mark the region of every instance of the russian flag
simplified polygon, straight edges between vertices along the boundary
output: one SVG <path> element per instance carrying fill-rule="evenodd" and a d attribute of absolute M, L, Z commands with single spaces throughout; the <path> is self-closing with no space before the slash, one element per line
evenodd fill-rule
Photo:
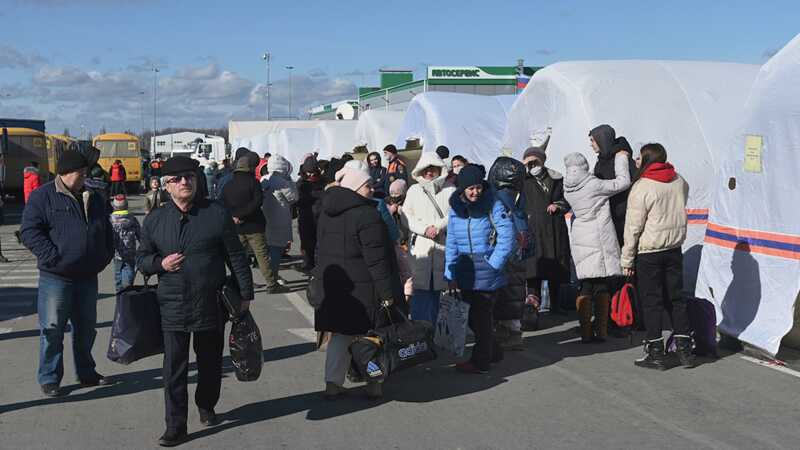
<path fill-rule="evenodd" d="M 527 85 L 530 79 L 530 76 L 524 75 L 519 75 L 517 78 L 517 88 L 520 89 L 524 89 Z"/>

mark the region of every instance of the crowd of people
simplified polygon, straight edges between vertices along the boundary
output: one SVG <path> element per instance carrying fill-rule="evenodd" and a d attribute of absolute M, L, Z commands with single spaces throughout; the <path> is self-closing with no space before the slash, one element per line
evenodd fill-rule
<path fill-rule="evenodd" d="M 224 318 L 217 296 L 229 271 L 236 280 L 246 309 L 260 286 L 270 295 L 288 292 L 279 264 L 293 240 L 293 222 L 296 218 L 303 262 L 298 266 L 321 290 L 314 324 L 327 348 L 324 374 L 326 399 L 340 396 L 350 364 L 349 345 L 359 336 L 404 316 L 414 320 L 436 322 L 443 293 L 454 294 L 470 305 L 468 322 L 476 340 L 470 357 L 454 367 L 465 374 L 485 374 L 511 350 L 524 349 L 524 313 L 541 307 L 543 283 L 548 283 L 550 314 L 563 314 L 569 300 L 561 286 L 576 280 L 579 286 L 576 302 L 581 343 L 596 345 L 608 339 L 610 298 L 626 279 L 636 279 L 646 333 L 645 352 L 635 365 L 663 370 L 675 364 L 693 366 L 692 346 L 682 289 L 682 244 L 686 234 L 687 184 L 667 161 L 667 149 L 655 143 L 642 147 L 636 160 L 629 144 L 606 124 L 589 131 L 587 140 L 597 155 L 594 169 L 580 152 L 564 157 L 565 175 L 548 167 L 547 139 L 525 150 L 521 161 L 500 156 L 488 170 L 443 147 L 423 154 L 411 169 L 392 144 L 361 161 L 348 154 L 325 161 L 310 153 L 296 170 L 285 158 L 240 148 L 220 167 L 200 167 L 197 161 L 180 155 L 148 165 L 149 189 L 144 195 L 146 215 L 142 223 L 131 213 L 124 187 L 124 169 L 112 167 L 110 181 L 93 155 L 73 148 L 60 155 L 56 179 L 26 193 L 20 238 L 37 258 L 40 277 L 38 304 L 41 339 L 38 381 L 45 396 L 62 396 L 64 331 L 72 322 L 75 369 L 82 385 L 107 384 L 107 378 L 97 373 L 91 351 L 95 340 L 97 276 L 112 260 L 117 292 L 131 286 L 137 272 L 157 278 L 165 346 L 164 367 L 166 430 L 159 443 L 168 446 L 185 441 L 187 434 L 189 344 L 192 339 L 199 373 L 195 400 L 204 426 L 218 423 L 214 409 L 220 395 Z M 665 349 L 662 330 L 672 328 L 676 344 L 674 355 Z M 366 393 L 373 398 L 382 396 L 381 383 L 369 382 Z M 250 265 L 256 264 L 267 286 L 255 285 Z"/>

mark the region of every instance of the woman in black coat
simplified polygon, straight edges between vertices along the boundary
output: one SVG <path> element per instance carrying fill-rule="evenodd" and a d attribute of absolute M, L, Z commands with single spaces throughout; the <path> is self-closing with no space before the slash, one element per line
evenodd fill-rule
<path fill-rule="evenodd" d="M 634 181 L 637 170 L 635 163 L 632 157 L 633 152 L 626 138 L 622 136 L 616 137 L 614 128 L 608 125 L 601 125 L 591 130 L 590 134 L 593 150 L 597 153 L 598 159 L 594 168 L 594 175 L 601 180 L 610 180 L 615 178 L 614 161 L 615 155 L 622 150 L 628 153 L 628 163 L 630 179 Z M 624 225 L 627 208 L 627 201 L 630 188 L 611 197 L 609 203 L 619 246 L 623 246 Z"/>
<path fill-rule="evenodd" d="M 297 183 L 298 195 L 298 200 L 295 205 L 298 213 L 298 229 L 304 260 L 302 270 L 307 272 L 312 270 L 315 265 L 315 251 L 317 243 L 317 227 L 315 213 L 315 205 L 322 196 L 324 189 L 324 182 L 320 174 L 317 162 L 313 157 L 309 157 L 301 166 L 301 172 L 300 179 Z"/>
<path fill-rule="evenodd" d="M 346 373 L 350 365 L 349 346 L 355 336 L 366 334 L 368 330 L 388 324 L 387 309 L 380 305 L 400 304 L 403 297 L 392 243 L 389 239 L 387 228 L 374 204 L 369 174 L 365 171 L 345 167 L 336 173 L 337 186 L 330 187 L 324 195 L 318 225 L 317 265 L 313 274 L 322 280 L 323 299 L 320 308 L 315 311 L 315 330 L 332 333 L 327 349 L 325 374 L 326 386 L 325 397 L 333 398 L 342 393 Z M 369 397 L 380 397 L 380 384 L 368 384 L 367 390 Z"/>

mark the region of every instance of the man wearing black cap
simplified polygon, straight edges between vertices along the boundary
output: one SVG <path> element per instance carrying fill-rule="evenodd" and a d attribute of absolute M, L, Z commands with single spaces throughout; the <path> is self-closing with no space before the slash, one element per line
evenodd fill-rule
<path fill-rule="evenodd" d="M 226 279 L 226 259 L 229 263 L 243 298 L 243 308 L 247 309 L 253 297 L 253 283 L 247 257 L 239 240 L 230 214 L 218 203 L 196 196 L 198 161 L 184 156 L 175 156 L 166 161 L 162 168 L 162 181 L 171 197 L 171 201 L 147 215 L 143 224 L 141 244 L 137 253 L 137 265 L 145 275 L 158 275 L 158 291 L 165 350 L 163 371 L 166 415 L 166 431 L 159 441 L 162 446 L 176 446 L 187 439 L 189 347 L 191 337 L 197 361 L 198 379 L 195 400 L 203 426 L 212 426 L 218 423 L 214 408 L 220 396 L 224 326 L 224 316 L 216 296 Z"/>
<path fill-rule="evenodd" d="M 107 385 L 106 379 L 97 373 L 91 353 L 96 333 L 96 303 L 98 291 L 97 274 L 107 266 L 113 257 L 113 235 L 107 206 L 101 197 L 83 188 L 88 162 L 82 154 L 73 150 L 67 150 L 58 158 L 56 178 L 32 192 L 23 213 L 21 233 L 23 243 L 37 258 L 40 272 L 38 292 L 38 307 L 40 334 L 40 359 L 37 379 L 44 394 L 53 397 L 61 394 L 60 385 L 63 375 L 63 338 L 67 321 L 71 321 L 75 368 L 79 382 L 84 386 Z"/>
<path fill-rule="evenodd" d="M 384 148 L 384 156 L 388 162 L 387 173 L 387 186 L 396 180 L 401 179 L 408 182 L 408 174 L 405 162 L 399 157 L 397 148 L 394 145 L 390 144 Z"/>

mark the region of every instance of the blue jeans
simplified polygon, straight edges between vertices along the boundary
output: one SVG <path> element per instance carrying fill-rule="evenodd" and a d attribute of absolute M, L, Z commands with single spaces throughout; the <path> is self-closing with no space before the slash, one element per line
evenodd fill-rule
<path fill-rule="evenodd" d="M 275 246 L 268 246 L 269 258 L 269 264 L 272 272 L 277 280 L 279 274 L 279 270 L 280 264 L 285 247 Z"/>
<path fill-rule="evenodd" d="M 115 279 L 116 292 L 119 292 L 125 288 L 131 286 L 134 282 L 136 270 L 135 269 L 135 261 L 126 261 L 115 257 L 113 260 Z"/>
<path fill-rule="evenodd" d="M 441 291 L 433 290 L 425 290 L 415 289 L 411 298 L 411 305 L 410 312 L 412 320 L 425 320 L 435 324 L 438 315 Z"/>
<path fill-rule="evenodd" d="M 89 379 L 95 374 L 95 363 L 91 354 L 96 334 L 95 328 L 97 317 L 96 306 L 98 291 L 97 277 L 84 280 L 65 280 L 46 275 L 44 272 L 40 272 L 38 295 L 38 309 L 40 333 L 40 361 L 37 379 L 39 384 L 60 383 L 63 377 L 63 342 L 65 329 L 68 319 L 72 326 L 72 341 L 75 370 L 79 379 Z"/>

